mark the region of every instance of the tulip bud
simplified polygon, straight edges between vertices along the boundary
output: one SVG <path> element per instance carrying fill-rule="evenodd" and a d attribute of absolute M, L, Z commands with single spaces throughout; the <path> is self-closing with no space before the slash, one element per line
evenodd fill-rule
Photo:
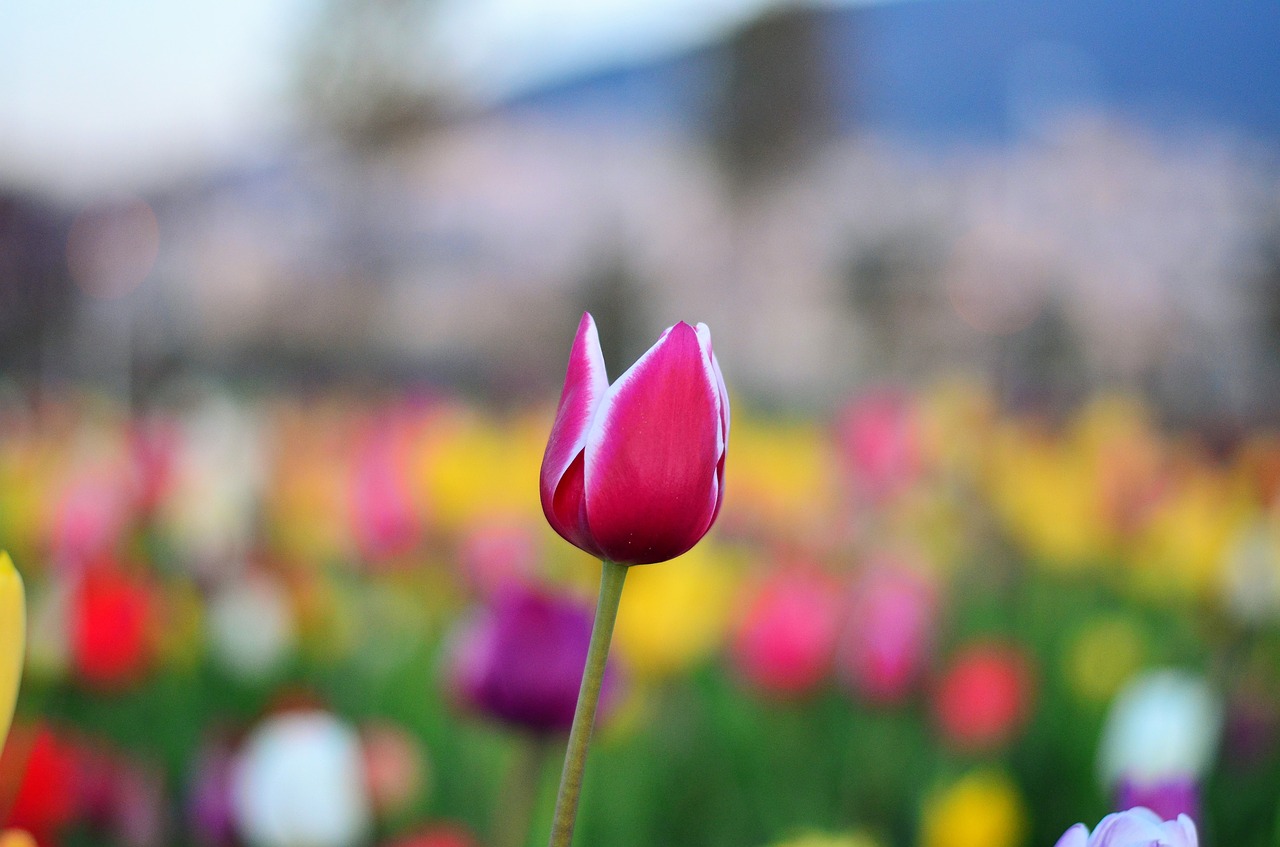
<path fill-rule="evenodd" d="M 7 552 L 0 551 L 0 747 L 2 747 L 9 728 L 20 683 L 25 643 L 25 603 L 22 580 Z"/>
<path fill-rule="evenodd" d="M 704 536 L 716 519 L 723 499 L 724 467 L 729 426 L 729 405 L 724 382 L 711 346 L 710 330 L 702 323 L 696 329 L 682 322 L 665 331 L 655 345 L 610 386 L 593 317 L 584 313 L 572 347 L 565 383 L 540 473 L 541 502 L 548 522 L 566 540 L 592 555 L 626 565 L 661 562 L 685 553 Z"/>

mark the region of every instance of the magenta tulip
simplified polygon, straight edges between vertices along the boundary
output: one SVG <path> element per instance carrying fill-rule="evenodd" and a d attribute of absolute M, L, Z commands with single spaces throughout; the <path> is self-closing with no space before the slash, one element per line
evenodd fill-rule
<path fill-rule="evenodd" d="M 729 416 L 728 397 L 705 323 L 693 328 L 682 321 L 664 332 L 655 345 L 610 386 L 595 324 L 590 314 L 583 314 L 572 348 L 563 391 L 541 469 L 540 484 L 542 508 L 551 526 L 569 542 L 597 557 L 626 565 L 653 563 L 672 559 L 693 547 L 713 525 L 722 503 Z"/>

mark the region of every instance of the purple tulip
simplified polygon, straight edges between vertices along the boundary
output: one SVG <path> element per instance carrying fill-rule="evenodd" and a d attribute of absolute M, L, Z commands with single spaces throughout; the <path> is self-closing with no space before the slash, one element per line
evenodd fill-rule
<path fill-rule="evenodd" d="M 231 794 L 233 762 L 230 752 L 218 745 L 210 745 L 198 757 L 187 800 L 188 825 L 196 843 L 203 845 L 225 845 L 233 842 L 235 826 Z"/>
<path fill-rule="evenodd" d="M 1055 847 L 1198 847 L 1198 839 L 1195 825 L 1189 817 L 1181 815 L 1175 820 L 1165 821 L 1146 808 L 1138 807 L 1106 816 L 1091 834 L 1084 824 L 1075 824 L 1058 841 Z"/>
<path fill-rule="evenodd" d="M 510 586 L 496 594 L 492 604 L 466 623 L 455 636 L 449 671 L 451 688 L 463 703 L 491 717 L 536 732 L 567 731 L 571 726 L 584 668 L 593 620 L 590 610 L 572 601 L 520 586 Z M 615 674 L 606 672 L 602 702 L 607 708 Z"/>
<path fill-rule="evenodd" d="M 1116 808 L 1125 809 L 1135 807 L 1146 807 L 1165 820 L 1172 820 L 1185 813 L 1194 820 L 1199 818 L 1199 787 L 1197 781 L 1189 777 L 1173 777 L 1155 781 L 1142 781 L 1126 778 L 1121 780 L 1117 787 Z"/>
<path fill-rule="evenodd" d="M 681 322 L 665 331 L 656 343 L 613 384 L 609 384 L 593 317 L 584 313 L 571 350 L 565 383 L 540 473 L 541 501 L 547 520 L 562 537 L 591 555 L 625 565 L 661 562 L 679 556 L 694 546 L 714 524 L 722 502 L 729 419 L 728 397 L 705 323 L 695 328 Z"/>

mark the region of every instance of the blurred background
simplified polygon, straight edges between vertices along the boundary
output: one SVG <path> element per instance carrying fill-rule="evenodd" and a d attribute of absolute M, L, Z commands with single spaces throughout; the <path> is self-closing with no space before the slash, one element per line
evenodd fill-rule
<path fill-rule="evenodd" d="M 1159 0 L 772 2 L 765 0 L 232 0 L 219 4 L 50 1 L 6 6 L 0 34 L 0 538 L 27 582 L 31 633 L 17 720 L 0 761 L 0 814 L 43 844 L 512 847 L 544 841 L 599 568 L 544 526 L 534 483 L 575 326 L 591 310 L 615 377 L 675 320 L 707 321 L 735 404 L 724 511 L 714 532 L 688 556 L 629 576 L 579 830 L 580 844 L 853 847 L 1012 847 L 1053 843 L 1068 825 L 1136 804 L 1195 817 L 1206 845 L 1280 845 L 1280 41 L 1280 5 Z"/>

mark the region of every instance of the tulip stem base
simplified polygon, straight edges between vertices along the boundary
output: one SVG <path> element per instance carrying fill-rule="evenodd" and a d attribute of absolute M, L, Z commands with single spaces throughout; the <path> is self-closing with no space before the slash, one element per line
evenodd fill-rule
<path fill-rule="evenodd" d="M 604 560 L 602 564 L 601 586 L 586 663 L 569 738 L 553 820 L 549 847 L 570 847 L 572 840 L 585 764 L 614 626 L 627 573 L 627 566 Z"/>

